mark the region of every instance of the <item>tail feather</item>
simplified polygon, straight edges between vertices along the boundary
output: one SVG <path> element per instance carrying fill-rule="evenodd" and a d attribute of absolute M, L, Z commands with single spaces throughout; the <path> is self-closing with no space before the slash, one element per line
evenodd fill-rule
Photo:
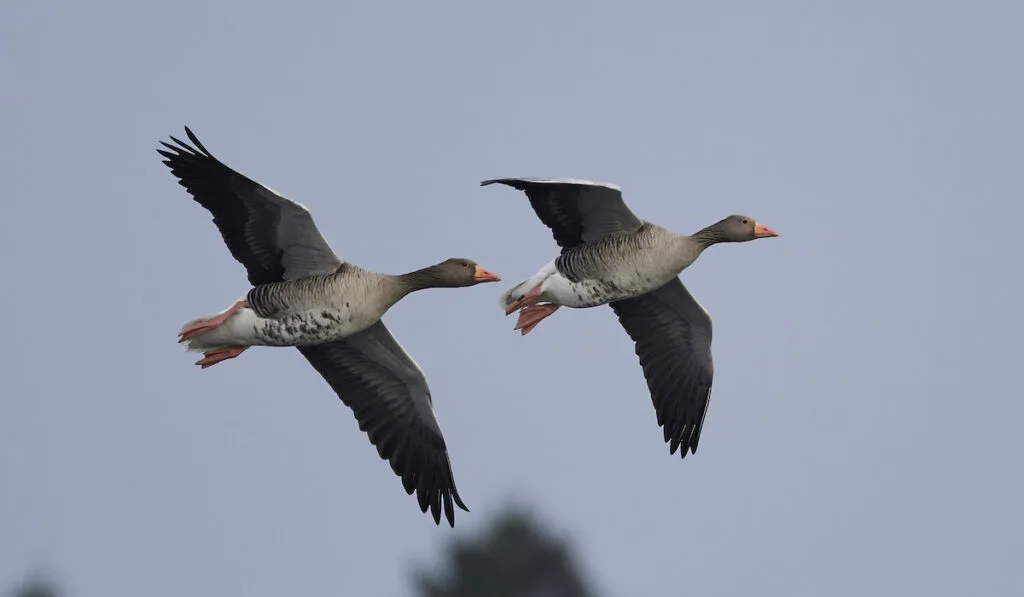
<path fill-rule="evenodd" d="M 196 334 L 184 341 L 185 350 L 188 352 L 203 352 L 223 347 L 217 340 L 215 332 L 223 326 L 210 330 Z M 221 314 L 213 314 L 200 317 L 190 320 L 184 324 L 179 332 L 180 335 L 193 325 L 214 319 Z"/>
<path fill-rule="evenodd" d="M 535 286 L 543 282 L 557 271 L 555 265 L 555 261 L 552 260 L 531 277 L 510 288 L 499 297 L 499 305 L 504 309 L 508 308 L 511 304 L 523 298 L 524 295 Z"/>
<path fill-rule="evenodd" d="M 534 286 L 541 281 L 539 277 L 535 277 L 525 280 L 512 287 L 502 294 L 499 299 L 499 306 L 505 309 L 513 303 L 519 300 Z"/>
<path fill-rule="evenodd" d="M 188 321 L 184 324 L 179 332 L 179 335 L 185 331 L 188 328 L 197 323 L 208 321 L 218 316 L 219 314 L 210 315 L 199 317 Z"/>
<path fill-rule="evenodd" d="M 250 309 L 242 309 L 218 326 L 209 330 L 200 332 L 184 341 L 186 352 L 205 352 L 220 348 L 252 345 L 253 340 L 252 335 L 256 315 Z M 219 313 L 192 319 L 183 325 L 179 335 L 192 325 L 213 319 L 221 315 Z"/>

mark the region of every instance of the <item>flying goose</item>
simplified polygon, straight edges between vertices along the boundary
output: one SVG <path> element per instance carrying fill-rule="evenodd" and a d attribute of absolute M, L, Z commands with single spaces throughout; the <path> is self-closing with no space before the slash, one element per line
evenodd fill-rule
<path fill-rule="evenodd" d="M 516 328 L 524 336 L 560 307 L 583 308 L 609 304 L 633 342 L 671 455 L 682 446 L 681 458 L 696 450 L 711 391 L 713 372 L 711 347 L 712 327 L 709 315 L 687 290 L 677 276 L 711 245 L 722 242 L 740 242 L 779 235 L 748 216 L 732 215 L 689 236 L 678 235 L 635 216 L 623 201 L 621 189 L 616 185 L 569 179 L 505 178 L 483 181 L 481 186 L 499 183 L 524 192 L 540 220 L 550 228 L 562 253 L 531 277 L 501 294 L 500 303 L 507 315 L 520 310 Z"/>
<path fill-rule="evenodd" d="M 215 158 L 186 126 L 185 130 L 194 147 L 172 136 L 157 152 L 193 199 L 210 212 L 232 256 L 245 267 L 252 288 L 224 312 L 188 321 L 178 335 L 189 351 L 202 352 L 205 357 L 197 362 L 203 369 L 237 356 L 251 346 L 295 346 L 348 407 L 382 458 L 388 460 L 409 495 L 415 492 L 422 512 L 429 510 L 438 525 L 442 507 L 449 524 L 454 528 L 454 504 L 468 512 L 456 488 L 443 436 L 432 408 L 432 396 L 422 371 L 400 346 L 380 318 L 408 293 L 427 288 L 468 286 L 501 280 L 469 259 L 451 259 L 403 275 L 389 275 L 369 271 L 338 258 L 321 235 L 308 209 L 234 170 Z"/>

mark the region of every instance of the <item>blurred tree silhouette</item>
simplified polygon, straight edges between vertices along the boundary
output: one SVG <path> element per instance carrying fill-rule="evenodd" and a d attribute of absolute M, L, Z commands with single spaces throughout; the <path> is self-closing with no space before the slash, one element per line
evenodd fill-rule
<path fill-rule="evenodd" d="M 31 579 L 22 586 L 16 589 L 11 595 L 14 597 L 59 597 L 59 594 L 55 587 L 52 583 L 42 579 Z"/>
<path fill-rule="evenodd" d="M 510 510 L 500 516 L 482 535 L 469 540 L 457 539 L 448 547 L 443 570 L 435 574 L 419 572 L 413 576 L 417 595 L 427 597 L 595 597 L 588 584 L 577 568 L 571 549 L 566 541 L 547 535 L 533 517 L 521 510 Z"/>

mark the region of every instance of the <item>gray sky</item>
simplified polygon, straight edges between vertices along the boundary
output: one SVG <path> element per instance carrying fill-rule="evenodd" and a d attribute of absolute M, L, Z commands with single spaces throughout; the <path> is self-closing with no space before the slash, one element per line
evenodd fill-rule
<path fill-rule="evenodd" d="M 33 569 L 51 570 L 75 597 L 293 594 L 406 595 L 408 566 L 432 563 L 447 538 L 476 530 L 508 500 L 532 503 L 557 529 L 574 535 L 586 566 L 611 596 L 706 595 L 1018 594 L 1024 590 L 1019 368 L 1024 85 L 1020 75 L 1022 6 L 1013 2 L 630 2 L 402 3 L 162 2 L 12 2 L 0 6 L 0 152 L 6 199 L 0 241 L 6 272 L 0 414 L 0 587 L 9 587 Z M 747 213 L 783 234 L 779 239 L 713 248 L 682 276 L 715 320 L 716 385 L 698 454 L 683 461 L 668 455 L 631 344 L 608 308 L 561 311 L 523 339 L 497 306 L 498 285 L 417 293 L 384 319 L 428 375 L 462 496 L 470 507 L 453 532 L 422 515 L 343 406 L 295 350 L 259 349 L 203 372 L 174 340 L 183 321 L 227 307 L 248 285 L 204 211 L 177 185 L 153 149 L 186 124 L 225 162 L 309 206 L 338 254 L 372 270 L 401 273 L 452 256 L 469 256 L 514 284 L 554 257 L 556 246 L 521 194 L 476 183 L 497 176 L 565 176 L 617 182 L 636 213 L 686 234 L 731 213 Z"/>

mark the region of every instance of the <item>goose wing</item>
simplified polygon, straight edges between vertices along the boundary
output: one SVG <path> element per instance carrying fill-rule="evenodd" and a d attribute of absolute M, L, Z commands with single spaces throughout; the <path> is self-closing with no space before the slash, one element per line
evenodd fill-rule
<path fill-rule="evenodd" d="M 233 257 L 245 267 L 252 286 L 335 272 L 342 263 L 321 235 L 309 211 L 303 206 L 290 200 L 222 163 L 205 148 L 188 127 L 184 130 L 194 146 L 171 136 L 172 144 L 160 142 L 167 150 L 156 150 L 165 158 L 164 162 L 198 203 L 212 213 L 213 219 Z"/>
<path fill-rule="evenodd" d="M 656 410 L 658 425 L 663 427 L 665 441 L 670 443 L 670 453 L 674 454 L 681 445 L 684 458 L 688 449 L 695 454 L 710 397 L 713 378 L 713 363 L 711 351 L 712 331 L 711 318 L 687 290 L 678 277 L 659 288 L 637 297 L 609 303 L 633 342 Z"/>
<path fill-rule="evenodd" d="M 361 429 L 366 433 L 382 458 L 388 460 L 409 495 L 415 493 L 422 512 L 430 511 L 438 525 L 442 508 L 450 526 L 454 527 L 454 505 L 468 512 L 457 491 L 444 439 L 433 410 L 430 391 L 422 371 L 397 342 L 381 320 L 368 329 L 343 339 L 320 345 L 298 347 L 298 349 L 327 382 L 345 404 L 352 409 Z"/>
<path fill-rule="evenodd" d="M 535 212 L 542 222 L 551 229 L 555 240 L 564 252 L 578 245 L 594 241 L 607 236 L 630 234 L 640 228 L 643 222 L 633 214 L 623 200 L 621 189 L 615 185 L 571 179 L 504 178 L 482 181 L 481 186 L 500 183 L 525 192 Z"/>

